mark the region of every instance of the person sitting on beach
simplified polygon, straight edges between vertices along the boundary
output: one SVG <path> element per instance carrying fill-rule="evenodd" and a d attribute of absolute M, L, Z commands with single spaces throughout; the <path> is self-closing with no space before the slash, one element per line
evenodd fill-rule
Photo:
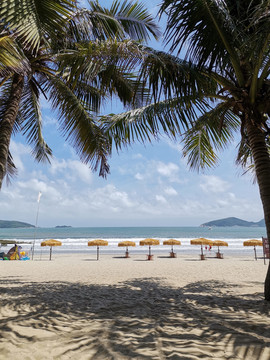
<path fill-rule="evenodd" d="M 4 259 L 4 258 L 8 258 L 10 260 L 14 260 L 21 259 L 21 255 L 20 252 L 21 250 L 21 246 L 18 247 L 16 243 L 8 252 L 7 254 L 3 252 L 1 254 L 0 252 L 0 257 Z"/>

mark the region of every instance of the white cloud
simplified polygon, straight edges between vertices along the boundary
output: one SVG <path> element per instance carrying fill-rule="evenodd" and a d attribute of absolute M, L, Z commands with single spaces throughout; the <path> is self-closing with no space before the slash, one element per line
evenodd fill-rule
<path fill-rule="evenodd" d="M 161 175 L 170 178 L 174 178 L 179 171 L 179 166 L 174 163 L 169 162 L 171 163 L 166 164 L 162 162 L 157 162 L 156 166 L 157 168 L 157 172 Z"/>
<path fill-rule="evenodd" d="M 21 190 L 21 194 L 24 194 L 24 197 L 28 197 L 30 199 L 36 199 L 40 190 L 47 200 L 55 202 L 56 201 L 60 201 L 62 198 L 61 192 L 58 184 L 53 182 L 47 181 L 48 182 L 40 181 L 37 179 L 32 178 L 32 179 L 22 182 L 24 181 L 19 181 L 17 184 L 18 188 Z M 64 186 L 65 182 L 63 181 L 61 185 L 62 189 Z"/>
<path fill-rule="evenodd" d="M 51 166 L 34 163 L 29 154 L 28 147 L 14 142 L 13 149 L 21 163 L 20 168 L 24 169 L 8 188 L 4 184 L 0 194 L 0 219 L 11 219 L 33 223 L 36 217 L 37 197 L 39 190 L 43 193 L 40 204 L 39 226 L 52 226 L 64 224 L 75 226 L 179 226 L 198 225 L 204 222 L 225 217 L 234 216 L 247 220 L 260 220 L 262 216 L 262 208 L 258 194 L 258 189 L 249 182 L 242 178 L 238 179 L 229 175 L 227 163 L 224 172 L 226 180 L 214 172 L 210 175 L 199 176 L 179 167 L 176 161 L 178 154 L 174 158 L 168 146 L 155 149 L 145 153 L 143 159 L 139 157 L 131 163 L 132 151 L 120 157 L 114 158 L 112 163 L 112 174 L 105 180 L 92 173 L 87 166 L 74 159 L 75 155 L 67 151 L 60 152 L 66 157 L 54 158 Z M 156 161 L 158 151 L 164 161 Z M 167 149 L 169 153 L 167 164 L 164 155 Z M 118 171 L 121 166 L 125 171 L 124 175 Z M 135 149 L 135 154 L 141 153 Z"/>
<path fill-rule="evenodd" d="M 92 178 L 92 173 L 89 167 L 81 162 L 76 160 L 73 160 L 68 162 L 68 167 L 69 171 L 74 172 L 76 173 L 76 177 L 78 177 L 83 181 L 87 183 L 91 182 Z"/>
<path fill-rule="evenodd" d="M 168 195 L 174 196 L 178 195 L 177 191 L 172 187 L 168 187 L 164 189 L 164 192 Z"/>
<path fill-rule="evenodd" d="M 112 210 L 121 209 L 123 210 L 127 208 L 132 208 L 135 204 L 135 202 L 130 200 L 129 195 L 125 191 L 121 191 L 117 189 L 114 185 L 110 184 L 104 187 L 100 188 L 90 191 L 90 195 L 89 197 L 91 202 L 90 206 L 97 209 L 104 209 L 106 212 Z"/>
<path fill-rule="evenodd" d="M 54 116 L 50 115 L 50 116 L 47 115 L 43 117 L 43 121 L 45 126 L 51 125 L 55 125 L 57 129 L 58 125 L 58 122 L 56 118 Z"/>
<path fill-rule="evenodd" d="M 170 146 L 169 147 L 175 150 L 180 153 L 182 153 L 183 146 L 179 142 L 170 140 L 171 139 L 165 138 L 166 143 Z"/>
<path fill-rule="evenodd" d="M 135 176 L 136 179 L 139 180 L 143 180 L 144 178 L 144 176 L 142 174 L 138 173 L 136 173 Z"/>
<path fill-rule="evenodd" d="M 200 188 L 206 193 L 222 193 L 227 191 L 231 186 L 229 183 L 216 176 L 212 175 L 203 175 L 202 177 L 203 183 L 200 184 Z"/>
<path fill-rule="evenodd" d="M 218 201 L 217 199 L 217 204 L 221 207 L 226 207 L 229 203 L 229 201 L 227 200 L 219 199 Z"/>
<path fill-rule="evenodd" d="M 144 158 L 142 154 L 138 153 L 135 154 L 131 156 L 133 157 L 131 158 L 136 159 L 143 159 Z"/>
<path fill-rule="evenodd" d="M 164 196 L 160 195 L 156 195 L 155 197 L 157 201 L 162 203 L 164 203 L 162 204 L 167 203 L 167 201 Z"/>
<path fill-rule="evenodd" d="M 62 176 L 64 173 L 66 178 L 70 179 L 71 181 L 75 181 L 80 180 L 86 183 L 90 183 L 92 179 L 92 173 L 89 167 L 81 162 L 77 160 L 61 160 L 53 159 L 49 171 L 54 175 Z"/>
<path fill-rule="evenodd" d="M 115 186 L 111 185 L 107 185 L 107 187 L 109 194 L 109 198 L 112 202 L 113 203 L 126 207 L 131 207 L 133 206 L 133 202 L 130 201 L 127 193 L 125 192 L 120 191 L 115 188 Z"/>
<path fill-rule="evenodd" d="M 23 160 L 23 156 L 25 155 L 29 155 L 31 152 L 30 147 L 21 143 L 16 142 L 12 140 L 11 139 L 10 147 L 10 151 L 13 158 L 14 163 L 19 172 L 23 172 L 25 167 L 24 168 Z"/>
<path fill-rule="evenodd" d="M 54 158 L 51 163 L 49 170 L 51 174 L 55 175 L 64 170 L 67 169 L 67 163 L 64 159 L 60 160 L 58 160 Z"/>

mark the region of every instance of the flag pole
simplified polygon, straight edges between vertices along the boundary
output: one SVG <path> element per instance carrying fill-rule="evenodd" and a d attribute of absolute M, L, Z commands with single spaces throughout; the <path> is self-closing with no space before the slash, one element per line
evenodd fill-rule
<path fill-rule="evenodd" d="M 32 250 L 32 261 L 34 257 L 34 250 L 36 238 L 36 233 L 38 221 L 39 209 L 40 199 L 42 194 L 40 190 L 39 192 L 37 201 L 38 203 L 36 216 L 35 229 L 34 236 L 34 240 Z"/>

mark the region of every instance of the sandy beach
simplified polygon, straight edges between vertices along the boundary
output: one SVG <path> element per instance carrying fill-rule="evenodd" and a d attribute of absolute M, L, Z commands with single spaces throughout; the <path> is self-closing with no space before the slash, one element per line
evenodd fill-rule
<path fill-rule="evenodd" d="M 199 256 L 179 254 L 174 260 L 163 255 L 155 255 L 154 261 L 145 261 L 145 254 L 133 255 L 128 259 L 114 255 L 105 255 L 101 253 L 99 262 L 93 254 L 79 254 L 73 255 L 53 254 L 53 260 L 15 261 L 0 261 L 1 272 L 0 349 L 0 359 L 179 359 L 253 359 L 268 360 L 270 356 L 270 336 L 269 315 L 270 305 L 263 300 L 263 285 L 267 269 L 262 258 L 256 261 L 251 257 L 226 257 L 222 260 L 211 257 L 204 261 L 200 261 Z"/>

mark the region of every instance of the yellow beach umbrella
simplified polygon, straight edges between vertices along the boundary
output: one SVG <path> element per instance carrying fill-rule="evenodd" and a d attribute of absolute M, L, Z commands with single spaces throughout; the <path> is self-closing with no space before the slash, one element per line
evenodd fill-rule
<path fill-rule="evenodd" d="M 228 243 L 225 241 L 220 240 L 216 240 L 214 241 L 213 242 L 212 246 L 217 246 L 218 248 L 218 252 L 216 253 L 216 257 L 218 258 L 222 258 L 223 254 L 222 256 L 219 250 L 219 247 L 227 246 L 228 248 Z"/>
<path fill-rule="evenodd" d="M 118 243 L 118 247 L 126 247 L 126 251 L 125 256 L 127 259 L 129 256 L 129 254 L 128 247 L 131 246 L 135 247 L 136 245 L 136 243 L 132 241 L 130 241 L 126 240 L 128 241 L 123 241 Z"/>
<path fill-rule="evenodd" d="M 151 253 L 151 246 L 159 245 L 160 244 L 159 240 L 151 238 L 147 238 L 145 239 L 140 241 L 140 245 L 142 246 L 146 245 L 149 246 L 149 251 L 148 260 L 152 260 L 153 256 Z"/>
<path fill-rule="evenodd" d="M 98 239 L 94 240 L 88 241 L 88 246 L 96 246 L 97 248 L 97 260 L 99 260 L 99 246 L 106 246 L 108 245 L 108 241 L 100 239 Z"/>
<path fill-rule="evenodd" d="M 254 239 L 250 239 L 252 240 L 247 240 L 243 242 L 243 245 L 246 246 L 253 246 L 254 248 L 255 259 L 257 260 L 256 247 L 257 246 L 263 246 L 263 242 L 260 240 Z"/>
<path fill-rule="evenodd" d="M 213 245 L 213 241 L 208 239 L 202 238 L 195 238 L 197 239 L 190 240 L 190 244 L 193 245 L 201 245 L 201 260 L 204 260 L 205 258 L 204 254 L 203 253 L 203 246 L 207 245 L 211 246 Z"/>
<path fill-rule="evenodd" d="M 44 246 L 50 246 L 50 256 L 49 260 L 51 260 L 52 254 L 52 247 L 55 246 L 61 246 L 62 244 L 62 242 L 54 239 L 48 239 L 50 240 L 46 240 L 42 242 L 41 243 L 42 248 Z"/>
<path fill-rule="evenodd" d="M 181 241 L 174 239 L 170 239 L 163 241 L 163 245 L 171 245 L 171 250 L 170 257 L 175 257 L 175 253 L 173 251 L 173 246 L 176 245 L 181 245 Z"/>

